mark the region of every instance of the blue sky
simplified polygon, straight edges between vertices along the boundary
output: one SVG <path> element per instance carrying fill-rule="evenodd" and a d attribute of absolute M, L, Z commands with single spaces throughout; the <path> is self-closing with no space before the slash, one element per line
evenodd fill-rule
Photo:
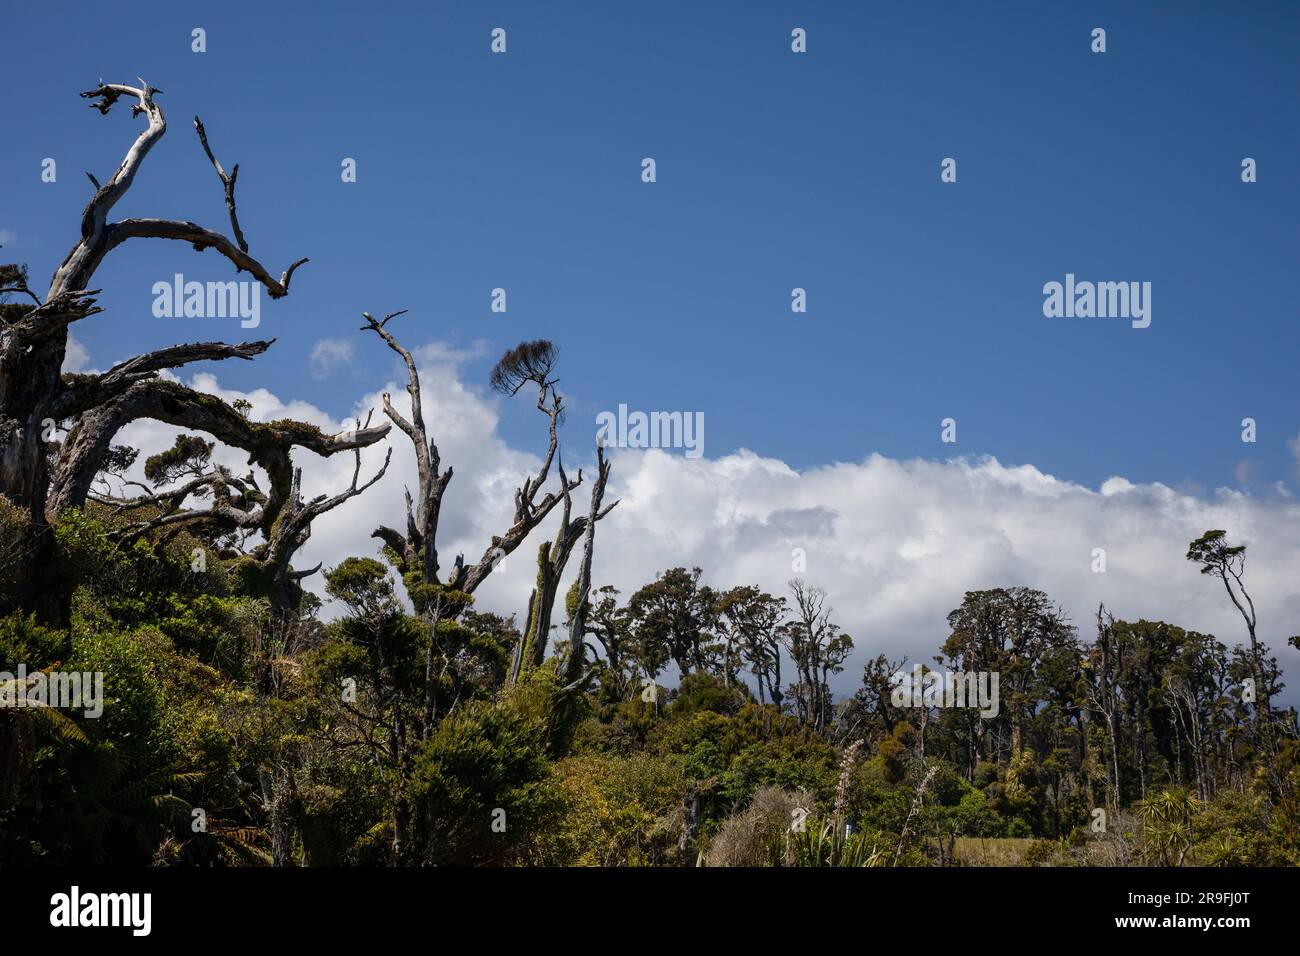
<path fill-rule="evenodd" d="M 231 3 L 214 7 L 146 2 L 112 15 L 79 13 L 72 4 L 26 4 L 7 13 L 4 67 L 17 112 L 0 144 L 0 227 L 9 237 L 2 257 L 28 262 L 40 286 L 71 244 L 90 187 L 82 170 L 107 178 L 141 125 L 122 108 L 102 118 L 75 95 L 99 81 L 132 82 L 140 74 L 161 89 L 170 129 L 116 214 L 186 218 L 225 230 L 223 195 L 188 122 L 198 112 L 224 165 L 241 164 L 238 203 L 253 252 L 275 272 L 305 254 L 290 297 L 265 307 L 257 336 L 279 339 L 262 359 L 214 369 L 229 388 L 267 387 L 341 415 L 391 374 L 391 355 L 357 331 L 359 311 L 411 310 L 397 328 L 408 342 L 488 343 L 466 378 L 483 382 L 495 354 L 527 337 L 559 342 L 571 437 L 583 443 L 599 409 L 703 410 L 709 458 L 746 447 L 798 467 L 863 458 L 992 454 L 1095 487 L 1110 475 L 1193 488 L 1235 484 L 1237 463 L 1256 459 L 1248 489 L 1295 477 L 1287 441 L 1300 430 L 1294 399 L 1299 126 L 1296 122 L 1300 3 L 1001 3 L 995 13 L 967 3 L 461 3 Z M 150 286 L 178 271 L 197 280 L 232 278 L 227 262 L 173 243 L 139 241 L 116 251 L 97 276 L 107 312 L 75 328 L 96 366 L 177 340 L 251 337 L 230 320 L 154 319 Z M 1152 282 L 1153 324 L 1043 318 L 1041 286 L 1070 272 L 1082 278 Z M 310 377 L 308 355 L 317 339 L 352 337 L 358 360 L 323 380 Z M 536 445 L 537 414 L 522 400 L 508 407 L 501 431 L 513 444 Z M 939 443 L 939 419 L 958 419 L 958 446 Z M 1259 419 L 1259 444 L 1240 444 L 1242 417 Z M 809 53 L 790 53 L 790 29 L 807 28 Z M 508 30 L 508 53 L 489 53 L 491 28 Z M 808 289 L 808 314 L 789 311 L 793 286 Z M 489 291 L 507 289 L 509 313 L 489 312 Z M 940 183 L 939 162 L 957 158 L 958 183 Z M 190 30 L 205 27 L 209 52 L 190 52 Z M 1109 51 L 1090 53 L 1089 32 L 1105 27 Z M 58 160 L 58 183 L 40 182 L 42 158 Z M 358 160 L 358 183 L 340 182 L 342 158 Z M 1240 161 L 1258 160 L 1259 182 L 1241 183 Z M 656 158 L 658 183 L 639 181 L 644 156 Z"/>

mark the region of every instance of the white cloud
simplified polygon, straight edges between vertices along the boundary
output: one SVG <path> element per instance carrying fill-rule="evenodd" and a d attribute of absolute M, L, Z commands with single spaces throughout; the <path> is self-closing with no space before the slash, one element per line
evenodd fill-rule
<path fill-rule="evenodd" d="M 1287 440 L 1287 446 L 1292 456 L 1295 469 L 1298 475 L 1300 475 L 1300 435 Z"/>
<path fill-rule="evenodd" d="M 1244 630 L 1225 594 L 1184 558 L 1188 542 L 1210 528 L 1223 528 L 1250 548 L 1246 579 L 1259 612 L 1261 635 L 1292 674 L 1287 698 L 1295 699 L 1296 654 L 1284 640 L 1300 629 L 1300 505 L 1280 485 L 1261 498 L 1226 488 L 1204 497 L 1112 476 L 1097 491 L 1044 473 L 1030 465 L 1010 466 L 991 459 L 894 460 L 879 455 L 800 471 L 745 450 L 718 459 L 692 459 L 658 450 L 615 449 L 609 496 L 622 502 L 598 528 L 594 582 L 616 585 L 626 596 L 666 567 L 699 565 L 713 586 L 755 583 L 775 594 L 785 594 L 794 547 L 806 551 L 807 580 L 828 590 L 837 621 L 853 636 L 857 648 L 835 690 L 848 693 L 859 683 L 863 660 L 878 654 L 928 661 L 946 637 L 946 616 L 968 590 L 1019 585 L 1041 588 L 1066 608 L 1086 639 L 1099 601 L 1124 619 L 1159 619 L 1213 633 L 1230 646 L 1244 639 Z M 538 454 L 509 448 L 497 434 L 498 400 L 464 386 L 458 372 L 465 354 L 439 346 L 416 350 L 420 357 L 426 419 L 444 460 L 456 470 L 444 503 L 439 545 L 444 567 L 461 551 L 474 560 L 511 521 L 513 490 L 539 463 Z M 379 543 L 368 535 L 378 524 L 404 528 L 403 486 L 415 486 L 411 443 L 394 428 L 387 441 L 394 451 L 388 475 L 369 491 L 319 520 L 297 564 L 331 566 L 349 555 L 375 555 Z M 522 617 L 528 598 L 537 543 L 554 534 L 554 515 L 478 590 L 478 607 Z M 263 389 L 244 394 L 221 389 L 211 374 L 199 374 L 190 383 L 227 399 L 248 398 L 259 421 L 293 416 L 335 431 L 350 426 L 305 403 L 284 400 Z M 350 480 L 352 456 L 322 460 L 299 450 L 306 496 L 338 491 Z M 562 433 L 567 468 L 590 474 L 594 424 L 572 420 Z M 118 438 L 152 452 L 170 444 L 175 428 L 141 421 Z M 407 407 L 404 387 L 394 380 L 357 401 L 356 414 L 382 413 L 381 392 L 389 392 L 400 411 Z M 380 465 L 385 449 L 383 444 L 363 451 L 363 478 Z M 1092 573 L 1092 549 L 1105 548 L 1107 573 Z M 245 455 L 227 450 L 221 459 L 242 470 Z M 536 451 L 544 449 L 545 420 L 539 413 Z M 320 593 L 320 575 L 306 582 Z"/>
<path fill-rule="evenodd" d="M 65 356 L 62 371 L 66 373 L 74 373 L 83 371 L 87 368 L 90 358 L 89 353 L 84 344 L 73 335 L 69 333 L 65 352 Z"/>
<path fill-rule="evenodd" d="M 349 339 L 340 339 L 327 338 L 316 341 L 309 355 L 310 374 L 315 378 L 324 378 L 340 367 L 351 364 L 354 354 L 354 342 Z"/>
<path fill-rule="evenodd" d="M 475 340 L 467 349 L 459 349 L 447 343 L 439 342 L 432 342 L 411 350 L 418 367 L 421 371 L 430 363 L 441 365 L 449 364 L 458 367 L 462 362 L 486 356 L 490 343 L 486 340 Z M 421 375 L 423 383 L 423 370 Z"/>

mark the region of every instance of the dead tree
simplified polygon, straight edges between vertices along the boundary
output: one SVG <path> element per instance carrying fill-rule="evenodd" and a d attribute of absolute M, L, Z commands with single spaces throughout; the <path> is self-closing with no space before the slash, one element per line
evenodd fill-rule
<path fill-rule="evenodd" d="M 564 676 L 567 682 L 562 691 L 569 692 L 581 690 L 598 671 L 598 666 L 583 671 L 586 661 L 586 648 L 587 618 L 591 588 L 591 574 L 596 523 L 619 502 L 602 509 L 603 496 L 611 465 L 603 459 L 603 448 L 598 444 L 598 477 L 592 488 L 590 507 L 583 533 L 583 551 L 576 586 L 577 601 L 569 621 L 569 644 Z"/>
<path fill-rule="evenodd" d="M 598 477 L 593 489 L 593 510 L 587 515 L 571 518 L 572 504 L 568 481 L 561 462 L 558 466 L 564 501 L 561 521 L 554 540 L 541 543 L 539 547 L 536 585 L 530 597 L 526 631 L 522 640 L 516 645 L 509 681 L 515 683 L 523 671 L 540 665 L 545 658 L 554 607 L 564 569 L 579 540 L 583 539 L 589 525 L 603 518 L 617 505 L 618 500 L 602 508 L 603 496 L 610 468 L 603 455 L 603 447 L 597 446 Z M 585 605 L 590 586 L 589 581 L 585 590 L 579 589 L 580 601 Z M 575 646 L 585 655 L 580 640 L 577 646 L 570 640 L 570 654 Z"/>
<path fill-rule="evenodd" d="M 132 420 L 151 418 L 211 434 L 225 443 L 249 451 L 251 463 L 263 467 L 271 483 L 260 516 L 260 529 L 268 532 L 291 500 L 294 474 L 289 451 L 298 445 L 325 456 L 375 443 L 387 433 L 389 425 L 331 436 L 300 422 L 251 423 L 223 401 L 159 377 L 160 372 L 201 360 L 248 359 L 264 351 L 272 342 L 251 342 L 238 345 L 215 342 L 173 346 L 145 354 L 98 375 L 62 375 L 70 325 L 102 311 L 94 302 L 93 275 L 109 252 L 131 239 L 158 238 L 187 242 L 197 251 L 213 248 L 240 272 L 248 272 L 275 300 L 287 295 L 294 271 L 308 260 L 298 259 L 276 278 L 251 254 L 237 217 L 234 195 L 237 165 L 228 176 L 211 151 L 202 124 L 194 118 L 201 145 L 223 183 L 234 239 L 189 221 L 135 218 L 110 221 L 110 213 L 130 188 L 145 159 L 167 130 L 165 115 L 155 99 L 161 92 L 142 80 L 139 87 L 105 83 L 81 94 L 104 116 L 124 97 L 131 101 L 131 113 L 147 121 L 114 174 L 102 185 L 88 173 L 95 190 L 83 213 L 78 240 L 54 274 L 43 299 L 30 291 L 20 270 L 0 269 L 0 292 L 19 292 L 35 303 L 18 314 L 6 307 L 0 329 L 0 491 L 10 504 L 29 515 L 34 557 L 16 594 L 4 600 L 8 605 L 36 611 L 61 623 L 67 616 L 67 594 L 58 595 L 52 605 L 41 600 L 37 574 L 53 555 L 49 527 L 64 509 L 83 505 L 115 434 Z M 71 430 L 52 463 L 48 448 L 61 424 L 71 422 Z"/>
<path fill-rule="evenodd" d="M 436 538 L 442 498 L 454 472 L 450 465 L 443 471 L 437 443 L 427 432 L 423 416 L 419 376 L 412 354 L 398 343 L 384 326 L 405 309 L 378 320 L 363 312 L 367 324 L 361 328 L 374 331 L 404 360 L 408 373 L 407 391 L 411 400 L 411 416 L 409 421 L 392 407 L 389 394 L 383 397 L 385 413 L 410 439 L 416 451 L 418 481 L 416 501 L 407 491 L 407 534 L 382 526 L 371 534 L 384 542 L 415 601 L 419 587 L 412 592 L 412 584 L 423 583 L 472 595 L 500 561 L 515 550 L 581 480 L 564 481 L 561 493 L 547 492 L 539 501 L 538 496 L 547 480 L 558 446 L 558 425 L 564 407 L 551 379 L 539 379 L 540 393 L 537 406 L 549 419 L 549 445 L 537 475 L 526 476 L 522 485 L 515 493 L 514 522 L 500 535 L 495 535 L 481 557 L 470 566 L 458 555 L 449 574 L 441 579 Z"/>
<path fill-rule="evenodd" d="M 1090 706 L 1104 718 L 1110 757 L 1107 777 L 1112 799 L 1112 811 L 1117 812 L 1122 800 L 1122 784 L 1119 759 L 1119 744 L 1125 703 L 1119 676 L 1124 668 L 1124 644 L 1117 640 L 1114 616 L 1105 610 L 1104 604 L 1099 604 L 1096 617 L 1097 642 L 1082 663 L 1085 670 L 1085 688 Z"/>
<path fill-rule="evenodd" d="M 548 447 L 536 474 L 526 475 L 514 495 L 514 517 L 509 527 L 491 539 L 480 558 L 468 566 L 459 554 L 444 578 L 437 549 L 437 532 L 443 497 L 454 472 L 451 466 L 443 468 L 439 450 L 424 421 L 419 373 L 412 354 L 396 340 L 386 326 L 406 309 L 377 318 L 365 311 L 362 331 L 373 331 L 405 364 L 411 409 L 409 420 L 392 406 L 389 394 L 383 396 L 385 414 L 413 443 L 418 471 L 416 496 L 406 493 L 406 533 L 382 525 L 372 533 L 381 540 L 404 582 L 413 605 L 431 632 L 426 663 L 424 737 L 433 731 L 439 622 L 459 616 L 476 590 L 500 562 L 520 546 L 532 530 L 563 502 L 565 519 L 560 530 L 561 549 L 571 551 L 590 524 L 604 515 L 599 507 L 575 529 L 569 518 L 570 493 L 582 482 L 581 474 L 571 481 L 561 469 L 559 492 L 543 492 L 559 450 L 558 427 L 565 409 L 553 376 L 558 352 L 553 343 L 543 340 L 522 343 L 502 356 L 490 375 L 493 388 L 511 396 L 530 384 L 538 389 L 537 407 L 548 419 Z M 608 469 L 602 454 L 599 492 L 602 497 Z M 530 608 L 529 621 L 537 615 Z"/>
<path fill-rule="evenodd" d="M 384 526 L 371 533 L 384 542 L 418 607 L 421 583 L 471 595 L 500 561 L 514 551 L 564 498 L 564 491 L 577 487 L 581 480 L 565 481 L 560 494 L 549 492 L 537 499 L 548 478 L 558 447 L 558 424 L 563 413 L 563 402 L 548 375 L 553 368 L 554 350 L 549 343 L 527 343 L 506 354 L 493 372 L 493 387 L 513 389 L 512 394 L 530 380 L 539 386 L 538 407 L 549 419 L 549 445 L 537 475 L 527 476 L 516 491 L 514 521 L 501 535 L 494 536 L 479 560 L 468 566 L 459 554 L 445 579 L 441 578 L 436 539 L 442 498 L 453 475 L 453 467 L 442 468 L 440 455 L 435 439 L 429 435 L 424 422 L 419 374 L 411 353 L 397 342 L 385 326 L 406 309 L 377 320 L 367 312 L 362 330 L 373 330 L 403 361 L 407 369 L 411 414 L 409 421 L 392 407 L 389 394 L 383 397 L 385 414 L 411 440 L 416 454 L 418 486 L 415 501 L 407 491 L 406 535 Z M 539 344 L 550 348 L 550 360 L 545 362 L 540 354 Z M 511 361 L 526 346 L 533 348 L 517 361 Z"/>
<path fill-rule="evenodd" d="M 301 469 L 296 469 L 290 503 L 264 543 L 254 552 L 253 557 L 265 567 L 271 586 L 272 607 L 282 610 L 292 609 L 297 603 L 297 582 L 319 571 L 322 565 L 295 571 L 290 566 L 291 559 L 310 537 L 312 521 L 365 491 L 383 477 L 391 460 L 392 448 L 387 450 L 383 465 L 367 482 L 358 485 L 361 465 L 359 449 L 355 454 L 355 464 L 349 487 L 334 495 L 321 494 L 310 500 L 303 500 L 300 494 Z"/>
<path fill-rule="evenodd" d="M 91 494 L 91 499 L 112 509 L 113 515 L 125 518 L 111 533 L 111 537 L 128 540 L 158 530 L 168 531 L 199 526 L 219 532 L 237 533 L 261 532 L 264 539 L 246 553 L 245 584 L 255 593 L 269 598 L 273 611 L 287 612 L 297 608 L 300 595 L 299 582 L 320 570 L 320 564 L 308 569 L 292 570 L 291 559 L 309 540 L 312 521 L 368 489 L 383 477 L 391 459 L 391 446 L 379 471 L 360 485 L 361 456 L 359 446 L 355 451 L 355 463 L 349 487 L 335 495 L 321 494 L 308 501 L 301 498 L 301 468 L 294 469 L 287 501 L 268 525 L 267 515 L 268 497 L 262 493 L 253 473 L 237 478 L 226 467 L 217 465 L 176 486 L 157 491 L 146 488 L 146 494 L 130 499 Z M 191 499 L 212 498 L 207 508 L 184 507 Z M 139 511 L 145 516 L 132 522 L 128 516 Z M 365 427 L 359 421 L 357 432 L 367 429 L 369 418 Z"/>

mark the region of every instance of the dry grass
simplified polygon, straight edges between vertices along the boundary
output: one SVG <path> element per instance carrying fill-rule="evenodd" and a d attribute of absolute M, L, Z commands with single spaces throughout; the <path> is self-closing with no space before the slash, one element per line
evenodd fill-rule
<path fill-rule="evenodd" d="M 954 848 L 954 857 L 958 864 L 964 866 L 1021 866 L 1025 855 L 1030 845 L 1036 842 L 1033 838 L 967 837 L 957 837 Z"/>
<path fill-rule="evenodd" d="M 813 794 L 804 791 L 790 792 L 774 786 L 768 786 L 756 791 L 747 809 L 723 821 L 710 843 L 704 857 L 704 865 L 716 867 L 748 867 L 764 865 L 767 861 L 767 848 L 773 835 L 786 832 L 791 824 L 794 809 L 800 807 L 810 811 L 814 806 Z"/>

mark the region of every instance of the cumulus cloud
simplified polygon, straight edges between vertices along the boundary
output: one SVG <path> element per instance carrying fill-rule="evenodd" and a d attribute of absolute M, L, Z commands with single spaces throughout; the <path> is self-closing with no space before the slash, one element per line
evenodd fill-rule
<path fill-rule="evenodd" d="M 89 352 L 83 343 L 74 336 L 69 334 L 65 351 L 65 356 L 62 371 L 66 373 L 73 373 L 80 372 L 86 369 L 90 360 Z"/>
<path fill-rule="evenodd" d="M 946 636 L 945 617 L 968 590 L 1015 585 L 1038 587 L 1063 604 L 1088 637 L 1088 621 L 1100 601 L 1124 619 L 1161 619 L 1213 632 L 1232 645 L 1245 635 L 1225 594 L 1184 558 L 1188 542 L 1209 528 L 1224 528 L 1251 547 L 1247 579 L 1260 612 L 1262 634 L 1285 663 L 1292 653 L 1284 641 L 1300 621 L 1300 591 L 1294 582 L 1300 509 L 1287 497 L 1255 498 L 1227 489 L 1201 500 L 1159 484 L 1139 485 L 1114 477 L 1095 490 L 1042 473 L 1032 466 L 1009 467 L 992 458 L 900 461 L 874 454 L 860 463 L 838 464 L 798 472 L 748 452 L 695 462 L 655 451 L 615 457 L 616 492 L 624 495 L 617 532 L 601 554 L 602 580 L 631 588 L 647 570 L 671 563 L 700 565 L 714 584 L 755 582 L 777 594 L 791 574 L 792 550 L 805 550 L 808 580 L 828 589 L 838 619 L 859 646 L 855 661 L 876 653 L 927 661 Z M 1094 573 L 1094 549 L 1105 549 L 1106 573 Z"/>
<path fill-rule="evenodd" d="M 313 346 L 309 356 L 309 364 L 310 374 L 315 378 L 324 378 L 340 367 L 350 364 L 354 354 L 354 342 L 349 339 L 324 338 L 317 341 Z"/>
<path fill-rule="evenodd" d="M 863 661 L 878 654 L 928 661 L 947 636 L 946 617 L 968 590 L 1020 585 L 1040 588 L 1060 603 L 1090 639 L 1090 621 L 1100 601 L 1122 619 L 1159 619 L 1213 633 L 1230 646 L 1244 639 L 1244 629 L 1225 593 L 1184 558 L 1188 542 L 1210 528 L 1222 528 L 1250 548 L 1246 580 L 1258 609 L 1261 635 L 1296 679 L 1295 652 L 1284 643 L 1300 626 L 1300 505 L 1281 484 L 1258 496 L 1223 488 L 1205 496 L 1113 476 L 1095 490 L 1045 473 L 1030 465 L 1008 465 L 991 458 L 894 460 L 880 455 L 798 471 L 783 462 L 742 450 L 724 457 L 691 459 L 661 450 L 613 449 L 609 498 L 622 501 L 598 529 L 594 584 L 617 586 L 625 596 L 666 568 L 700 566 L 711 585 L 757 584 L 774 594 L 785 594 L 796 548 L 806 555 L 805 579 L 828 590 L 835 618 L 854 639 L 857 649 L 833 689 L 849 694 L 860 680 Z M 477 560 L 511 520 L 513 491 L 540 462 L 546 420 L 538 414 L 537 445 L 530 451 L 510 447 L 496 434 L 502 399 L 464 385 L 459 369 L 467 354 L 438 345 L 419 350 L 425 414 L 445 463 L 456 469 L 444 503 L 439 545 L 444 566 L 459 552 Z M 404 527 L 403 486 L 415 486 L 414 455 L 407 438 L 394 429 L 388 440 L 394 451 L 388 474 L 374 488 L 317 521 L 298 566 L 333 565 L 349 555 L 375 555 L 379 544 L 369 533 L 380 524 Z M 522 616 L 532 582 L 536 543 L 554 534 L 554 515 L 477 592 L 479 608 Z M 354 427 L 302 402 L 285 400 L 264 389 L 246 393 L 224 390 L 210 374 L 190 380 L 200 390 L 251 401 L 258 421 L 292 416 L 332 430 Z M 351 455 L 322 460 L 299 450 L 306 496 L 338 491 L 351 479 Z M 571 420 L 562 433 L 566 467 L 591 473 L 594 423 Z M 141 421 L 119 438 L 150 453 L 170 444 L 175 428 Z M 381 413 L 383 391 L 404 411 L 405 391 L 396 379 L 359 398 L 353 414 Z M 380 465 L 383 444 L 363 451 L 363 478 Z M 242 453 L 225 450 L 222 461 L 246 469 Z M 1094 573 L 1094 550 L 1104 548 L 1106 573 Z M 320 575 L 305 582 L 320 593 Z"/>
<path fill-rule="evenodd" d="M 1298 476 L 1300 473 L 1300 435 L 1287 440 L 1287 446 L 1292 456 L 1294 468 Z"/>

